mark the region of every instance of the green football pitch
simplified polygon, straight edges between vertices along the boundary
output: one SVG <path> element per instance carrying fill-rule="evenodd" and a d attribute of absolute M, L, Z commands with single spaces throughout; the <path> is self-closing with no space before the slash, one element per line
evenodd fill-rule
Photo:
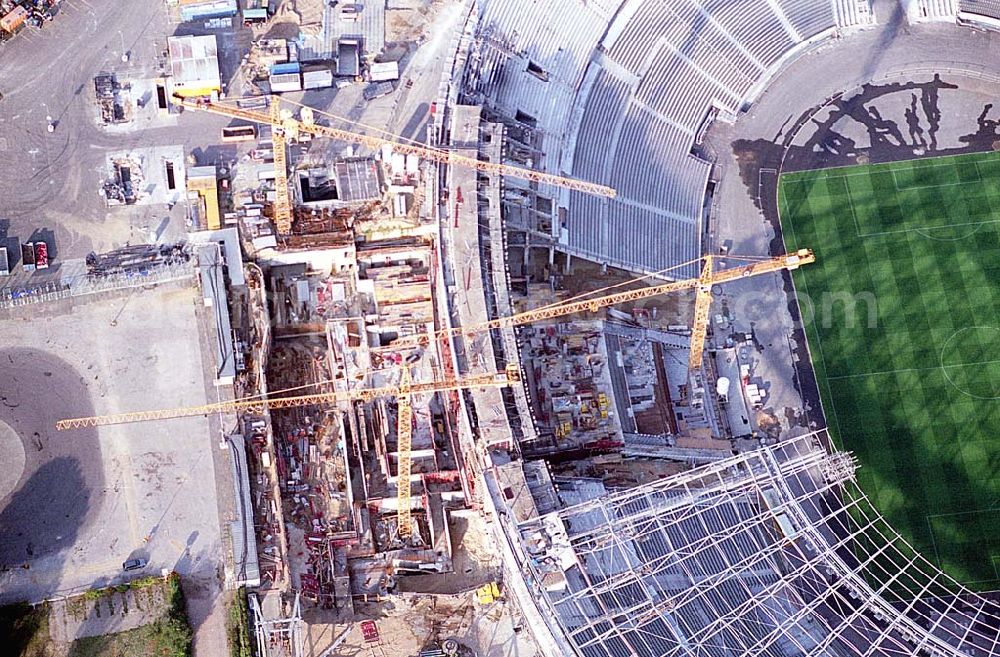
<path fill-rule="evenodd" d="M 813 248 L 818 260 L 793 274 L 828 426 L 839 447 L 854 452 L 860 462 L 859 483 L 890 523 L 930 560 L 973 589 L 1000 589 L 1000 154 L 985 153 L 782 174 L 779 186 L 779 209 L 787 249 Z"/>

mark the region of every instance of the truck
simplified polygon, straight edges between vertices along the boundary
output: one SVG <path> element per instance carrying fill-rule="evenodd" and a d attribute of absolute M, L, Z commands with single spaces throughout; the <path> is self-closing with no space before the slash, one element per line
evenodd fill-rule
<path fill-rule="evenodd" d="M 226 143 L 249 141 L 256 139 L 257 135 L 256 127 L 252 125 L 242 125 L 240 126 L 231 126 L 223 128 L 221 142 Z"/>
<path fill-rule="evenodd" d="M 0 276 L 6 276 L 10 274 L 9 261 L 7 253 L 7 248 L 4 246 L 0 246 Z"/>
<path fill-rule="evenodd" d="M 365 101 L 371 101 L 389 94 L 393 91 L 394 88 L 392 82 L 377 82 L 366 87 L 363 91 L 363 97 Z"/>
<path fill-rule="evenodd" d="M 23 270 L 27 272 L 32 272 L 36 269 L 34 245 L 32 242 L 27 242 L 21 245 L 21 257 Z"/>
<path fill-rule="evenodd" d="M 49 265 L 49 261 L 47 243 L 43 241 L 34 242 L 35 260 L 36 269 L 46 269 Z"/>

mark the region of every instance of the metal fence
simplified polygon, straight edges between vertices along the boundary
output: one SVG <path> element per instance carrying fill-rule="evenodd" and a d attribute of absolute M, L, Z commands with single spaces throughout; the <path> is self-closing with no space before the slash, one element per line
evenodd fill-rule
<path fill-rule="evenodd" d="M 0 289 L 0 309 L 4 309 L 81 296 L 183 280 L 194 276 L 195 270 L 193 261 L 152 266 L 134 270 L 107 274 L 84 274 L 55 281 L 49 281 L 35 285 L 13 286 Z"/>

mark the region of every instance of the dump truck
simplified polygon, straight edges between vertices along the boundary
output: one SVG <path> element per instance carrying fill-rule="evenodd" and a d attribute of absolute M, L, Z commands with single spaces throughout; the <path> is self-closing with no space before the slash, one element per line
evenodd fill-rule
<path fill-rule="evenodd" d="M 36 269 L 46 269 L 49 265 L 49 261 L 47 245 L 44 241 L 39 241 L 34 243 L 35 259 Z"/>
<path fill-rule="evenodd" d="M 32 272 L 36 269 L 34 245 L 32 242 L 28 242 L 21 245 L 21 257 L 23 270 L 27 272 Z"/>

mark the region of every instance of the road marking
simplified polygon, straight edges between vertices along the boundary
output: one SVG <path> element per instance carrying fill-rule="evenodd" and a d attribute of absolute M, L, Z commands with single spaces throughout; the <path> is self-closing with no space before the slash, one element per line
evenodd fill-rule
<path fill-rule="evenodd" d="M 968 511 L 934 514 L 927 514 L 927 519 L 956 516 L 994 512 L 1000 512 L 1000 508 L 992 507 L 984 508 Z"/>
<path fill-rule="evenodd" d="M 121 564 L 116 561 L 110 561 L 106 562 L 93 564 L 88 564 L 80 566 L 73 566 L 73 571 L 88 574 L 113 572 L 119 568 Z"/>
<path fill-rule="evenodd" d="M 868 233 L 858 233 L 858 237 L 878 236 L 913 232 L 917 232 L 925 230 L 933 230 L 947 228 L 952 228 L 974 226 L 980 226 L 998 223 L 999 220 L 989 220 L 991 221 L 972 222 L 953 224 L 948 224 L 936 226 L 920 226 L 896 230 Z"/>
<path fill-rule="evenodd" d="M 126 453 L 123 456 L 126 466 L 121 474 L 121 480 L 123 484 L 125 496 L 125 505 L 129 523 L 130 539 L 133 548 L 140 546 L 140 537 L 136 514 L 136 506 L 132 480 L 134 475 L 132 460 L 130 454 Z"/>
<path fill-rule="evenodd" d="M 941 568 L 941 561 L 940 556 L 936 542 L 936 539 L 932 522 L 931 521 L 931 516 L 927 515 L 927 522 L 931 538 L 935 556 L 935 562 L 938 567 Z"/>
<path fill-rule="evenodd" d="M 979 362 L 945 364 L 943 363 L 933 366 L 917 368 L 908 368 L 895 370 L 871 372 L 832 376 L 826 376 L 827 380 L 836 380 L 874 376 L 926 371 L 940 369 L 945 370 L 951 368 L 988 365 L 1000 363 L 1000 359 L 996 359 Z"/>

